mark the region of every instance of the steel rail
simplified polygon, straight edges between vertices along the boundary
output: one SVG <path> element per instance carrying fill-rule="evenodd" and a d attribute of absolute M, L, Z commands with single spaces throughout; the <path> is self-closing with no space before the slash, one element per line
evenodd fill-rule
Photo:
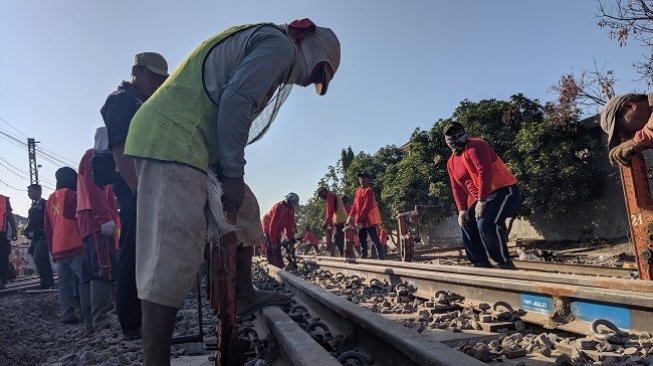
<path fill-rule="evenodd" d="M 344 263 L 363 264 L 385 268 L 394 268 L 411 269 L 432 272 L 451 273 L 460 274 L 477 275 L 481 274 L 485 277 L 489 277 L 509 279 L 524 279 L 534 281 L 549 283 L 573 285 L 640 292 L 653 293 L 653 282 L 628 279 L 605 277 L 598 277 L 582 275 L 566 274 L 532 271 L 519 271 L 462 266 L 444 265 L 409 262 L 385 261 L 365 259 L 359 259 L 332 257 L 309 257 L 303 256 L 302 259 L 319 263 Z"/>
<path fill-rule="evenodd" d="M 653 293 L 632 289 L 608 288 L 575 284 L 537 281 L 533 272 L 509 271 L 477 268 L 473 268 L 474 273 L 465 273 L 451 269 L 456 267 L 448 266 L 449 271 L 437 271 L 399 267 L 396 262 L 389 262 L 371 264 L 330 260 L 312 260 L 307 261 L 310 266 L 348 275 L 355 275 L 370 280 L 374 278 L 388 281 L 392 284 L 407 282 L 417 287 L 416 297 L 430 298 L 437 291 L 442 290 L 455 292 L 463 296 L 471 303 L 506 301 L 516 308 L 521 308 L 539 316 L 530 317 L 536 322 L 553 326 L 552 321 L 556 322 L 559 328 L 567 324 L 576 332 L 579 326 L 578 321 L 590 322 L 597 318 L 607 318 L 625 328 L 637 331 L 650 331 L 653 323 Z M 572 315 L 560 320 L 560 314 Z M 632 280 L 628 282 L 647 282 Z M 585 326 L 583 332 L 589 331 Z"/>
<path fill-rule="evenodd" d="M 292 366 L 313 366 L 317 365 L 330 366 L 342 366 L 339 362 L 311 337 L 296 323 L 286 314 L 277 307 L 269 307 L 261 310 L 261 314 L 265 324 L 280 346 L 284 357 L 290 360 Z"/>
<path fill-rule="evenodd" d="M 580 265 L 551 262 L 544 262 L 520 260 L 513 260 L 513 262 L 518 269 L 529 270 L 535 270 L 540 271 L 577 274 L 599 276 L 603 276 L 623 278 L 633 278 L 632 274 L 637 273 L 637 269 L 631 269 L 615 267 L 609 267 L 590 265 Z"/>
<path fill-rule="evenodd" d="M 33 289 L 40 287 L 40 281 L 39 277 L 30 277 L 32 278 L 18 280 L 18 281 L 14 280 L 7 283 L 7 288 L 0 290 L 0 295 L 4 295 L 24 290 L 28 290 Z M 53 278 L 55 285 L 57 282 L 57 277 L 56 274 Z"/>
<path fill-rule="evenodd" d="M 322 320 L 332 325 L 339 331 L 347 335 L 360 349 L 364 350 L 374 358 L 374 365 L 403 365 L 456 366 L 480 366 L 486 364 L 451 348 L 444 343 L 463 339 L 484 338 L 477 335 L 446 332 L 428 332 L 418 333 L 371 311 L 356 305 L 317 286 L 310 284 L 291 274 L 273 266 L 267 265 L 268 273 L 294 294 L 296 300 L 304 304 L 309 308 L 316 311 Z"/>
<path fill-rule="evenodd" d="M 531 270 L 536 270 L 546 272 L 552 272 L 578 274 L 589 275 L 625 278 L 631 278 L 637 273 L 637 269 L 578 264 L 573 264 L 556 262 L 533 261 L 513 259 L 513 262 L 518 269 Z M 419 261 L 445 259 L 465 259 L 465 255 L 438 254 L 434 251 L 422 250 L 421 252 L 415 251 L 413 264 Z M 396 259 L 400 256 L 396 254 L 388 254 L 385 259 Z M 464 250 L 454 248 L 446 251 Z"/>

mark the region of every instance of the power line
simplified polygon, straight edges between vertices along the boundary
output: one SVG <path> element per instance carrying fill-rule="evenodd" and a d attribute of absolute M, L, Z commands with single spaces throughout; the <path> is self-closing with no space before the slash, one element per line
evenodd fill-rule
<path fill-rule="evenodd" d="M 0 156 L 0 161 L 4 161 L 3 162 L 23 175 L 28 176 L 29 174 L 30 173 L 17 167 L 7 160 L 1 157 Z M 41 177 L 39 178 L 49 184 L 56 185 L 56 183 L 52 180 L 46 177 Z M 0 165 L 5 165 L 1 163 L 0 163 Z M 6 165 L 5 168 L 7 168 Z"/>
<path fill-rule="evenodd" d="M 70 159 L 69 159 L 66 157 L 51 150 L 47 149 L 42 146 L 41 145 L 40 150 L 53 156 L 56 157 L 60 158 L 63 161 L 68 163 L 66 164 L 69 164 L 73 166 L 77 165 L 77 163 Z"/>
<path fill-rule="evenodd" d="M 1 157 L 0 156 L 0 161 L 4 161 L 7 164 L 18 171 L 24 174 L 29 174 L 28 172 L 17 167 L 10 162 L 5 159 Z"/>
<path fill-rule="evenodd" d="M 0 120 L 1 120 L 10 127 L 17 132 L 22 135 L 26 138 L 29 137 L 15 127 L 5 119 L 4 118 L 0 116 Z"/>
<path fill-rule="evenodd" d="M 25 145 L 21 145 L 21 144 L 9 138 L 4 136 L 5 135 L 0 134 L 0 138 L 10 143 L 15 146 L 20 148 L 27 149 L 26 144 Z"/>
<path fill-rule="evenodd" d="M 17 143 L 27 146 L 27 143 L 24 142 L 20 139 L 15 137 L 10 134 L 5 132 L 5 131 L 0 130 L 0 135 L 4 136 L 4 137 L 9 139 Z"/>
<path fill-rule="evenodd" d="M 41 146 L 36 151 L 37 155 L 44 157 L 44 159 L 60 167 L 65 166 L 76 166 L 76 163 L 71 159 L 69 159 L 58 153 L 50 152 L 50 150 L 46 149 Z M 5 140 L 19 144 L 27 149 L 27 144 L 18 138 L 10 134 L 5 131 L 0 130 L 0 137 L 3 137 Z"/>
<path fill-rule="evenodd" d="M 7 170 L 11 173 L 27 181 L 29 181 L 29 178 L 16 172 L 9 167 L 5 165 L 1 162 L 0 161 L 0 166 L 4 167 Z"/>
<path fill-rule="evenodd" d="M 0 179 L 0 183 L 1 183 L 8 187 L 17 191 L 27 192 L 27 190 L 17 188 L 8 184 L 5 182 L 1 180 Z"/>

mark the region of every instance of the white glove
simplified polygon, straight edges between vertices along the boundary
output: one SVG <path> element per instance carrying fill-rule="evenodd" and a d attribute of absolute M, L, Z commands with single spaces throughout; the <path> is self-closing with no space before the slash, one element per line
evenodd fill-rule
<path fill-rule="evenodd" d="M 465 210 L 459 210 L 458 215 L 458 223 L 460 227 L 461 227 L 465 226 L 467 219 L 467 211 Z"/>
<path fill-rule="evenodd" d="M 111 221 L 106 222 L 101 225 L 101 234 L 107 237 L 113 237 L 115 233 L 116 228 L 116 224 L 113 220 L 109 220 Z"/>
<path fill-rule="evenodd" d="M 477 221 L 481 218 L 487 203 L 488 202 L 484 201 L 478 200 L 475 207 L 475 217 Z"/>

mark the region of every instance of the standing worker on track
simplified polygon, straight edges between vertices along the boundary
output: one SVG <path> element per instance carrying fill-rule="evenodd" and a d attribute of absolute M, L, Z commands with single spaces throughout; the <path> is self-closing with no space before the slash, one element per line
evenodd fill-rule
<path fill-rule="evenodd" d="M 314 84 L 318 95 L 324 95 L 340 63 L 340 43 L 330 29 L 317 26 L 307 18 L 285 25 L 267 23 L 236 26 L 208 38 L 193 50 L 157 91 L 134 116 L 125 147 L 125 154 L 135 158 L 138 174 L 138 219 L 136 265 L 138 294 L 142 301 L 143 319 L 144 365 L 170 365 L 170 344 L 177 312 L 193 283 L 203 257 L 207 225 L 204 209 L 208 199 L 212 212 L 222 212 L 217 188 L 210 173 L 215 172 L 222 184 L 224 209 L 228 212 L 237 212 L 237 237 L 239 241 L 236 262 L 236 311 L 240 315 L 287 298 L 283 295 L 255 290 L 251 281 L 252 246 L 260 242 L 263 236 L 257 200 L 244 182 L 244 146 L 261 138 L 268 129 L 293 84 L 304 86 Z"/>
<path fill-rule="evenodd" d="M 377 227 L 381 222 L 380 212 L 375 198 L 375 194 L 370 185 L 370 174 L 366 172 L 360 172 L 358 176 L 360 187 L 356 189 L 355 194 L 354 201 L 347 221 L 349 225 L 355 224 L 359 229 L 359 239 L 362 251 L 361 258 L 367 258 L 368 252 L 367 239 L 369 234 L 369 236 L 375 246 L 377 253 L 378 259 L 383 260 L 385 257 L 384 249 L 379 240 L 377 233 Z"/>
<path fill-rule="evenodd" d="M 319 197 L 325 200 L 325 217 L 323 227 L 327 233 L 327 248 L 333 257 L 336 251 L 332 247 L 334 243 L 337 248 L 341 256 L 345 256 L 344 247 L 344 228 L 347 217 L 347 213 L 345 209 L 341 198 L 334 193 L 329 191 L 327 187 L 322 186 L 318 189 L 317 193 Z"/>
<path fill-rule="evenodd" d="M 116 257 L 117 237 L 120 230 L 120 221 L 115 204 L 113 188 L 111 184 L 101 187 L 96 184 L 91 169 L 91 160 L 96 151 L 105 151 L 108 147 L 107 129 L 100 127 L 96 129 L 94 148 L 86 150 L 80 161 L 78 180 L 77 220 L 80 234 L 84 241 L 89 277 L 80 287 L 80 297 L 88 299 L 92 317 L 86 321 L 86 328 L 88 332 L 99 331 L 111 324 L 112 317 L 110 312 L 111 304 L 111 294 L 116 264 Z M 133 316 L 134 310 L 129 313 Z M 127 338 L 128 334 L 123 336 Z"/>
<path fill-rule="evenodd" d="M 506 218 L 515 216 L 520 202 L 519 189 L 516 179 L 488 143 L 479 138 L 468 138 L 462 124 L 457 122 L 447 123 L 443 130 L 445 140 L 452 153 L 447 164 L 447 168 L 455 202 L 458 209 L 458 223 L 461 228 L 467 257 L 475 267 L 492 267 L 488 259 L 488 253 L 501 269 L 515 269 L 507 249 L 507 235 L 505 225 Z"/>
<path fill-rule="evenodd" d="M 168 76 L 168 68 L 167 61 L 160 54 L 152 52 L 143 52 L 135 55 L 134 63 L 131 70 L 131 81 L 123 81 L 114 92 L 109 95 L 101 110 L 101 114 L 108 133 L 108 148 L 112 153 L 119 175 L 112 185 L 120 207 L 120 218 L 122 225 L 120 237 L 120 250 L 116 275 L 116 310 L 125 340 L 139 338 L 141 330 L 141 304 L 137 294 L 135 275 L 136 239 L 136 195 L 138 180 L 135 167 L 133 161 L 124 156 L 125 141 L 134 115 L 145 101 L 149 98 Z"/>
<path fill-rule="evenodd" d="M 29 250 L 31 253 L 39 274 L 41 289 L 50 289 L 54 287 L 54 281 L 49 250 L 46 240 L 44 227 L 45 209 L 47 201 L 42 198 L 42 187 L 38 184 L 31 184 L 28 188 L 28 196 L 33 201 L 28 213 L 28 224 L 25 230 L 25 236 L 31 241 Z"/>
<path fill-rule="evenodd" d="M 17 233 L 15 219 L 13 215 L 9 197 L 0 195 L 0 289 L 6 288 L 7 277 L 9 266 L 9 256 L 11 253 L 11 248 L 10 239 L 15 242 L 17 239 Z M 15 271 L 19 271 L 17 267 Z M 11 234 L 8 233 L 10 229 Z"/>
<path fill-rule="evenodd" d="M 57 267 L 58 283 L 57 289 L 60 312 L 60 321 L 65 324 L 73 324 L 79 322 L 79 318 L 76 313 L 75 298 L 77 288 L 76 283 L 83 283 L 86 279 L 84 257 L 84 246 L 78 230 L 76 217 L 77 201 L 77 172 L 69 167 L 62 167 L 55 172 L 56 182 L 56 190 L 48 197 L 45 213 L 45 234 L 50 251 Z M 84 305 L 84 299 L 80 297 L 81 314 L 84 319 L 89 319 L 88 309 Z"/>

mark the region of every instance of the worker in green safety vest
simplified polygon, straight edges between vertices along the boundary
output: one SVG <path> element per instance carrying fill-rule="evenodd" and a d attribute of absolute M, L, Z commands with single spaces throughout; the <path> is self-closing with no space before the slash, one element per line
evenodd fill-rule
<path fill-rule="evenodd" d="M 220 216 L 214 214 L 237 209 L 237 236 L 240 243 L 237 252 L 236 308 L 238 315 L 248 315 L 263 307 L 288 302 L 289 298 L 280 294 L 256 290 L 251 283 L 252 246 L 259 243 L 263 236 L 260 221 L 260 212 L 256 199 L 243 180 L 245 162 L 244 146 L 260 139 L 269 127 L 293 85 L 308 86 L 313 84 L 319 95 L 324 95 L 340 63 L 340 43 L 331 29 L 317 26 L 307 18 L 282 25 L 268 23 L 236 26 L 207 39 L 194 49 L 171 74 L 161 87 L 147 100 L 133 117 L 125 146 L 125 155 L 134 158 L 138 174 L 136 280 L 143 316 L 144 365 L 169 365 L 170 344 L 177 312 L 191 287 L 202 260 L 207 227 L 204 208 L 207 201 L 213 214 L 207 215 L 223 233 L 229 230 Z M 222 184 L 213 184 L 212 172 L 216 174 Z"/>

